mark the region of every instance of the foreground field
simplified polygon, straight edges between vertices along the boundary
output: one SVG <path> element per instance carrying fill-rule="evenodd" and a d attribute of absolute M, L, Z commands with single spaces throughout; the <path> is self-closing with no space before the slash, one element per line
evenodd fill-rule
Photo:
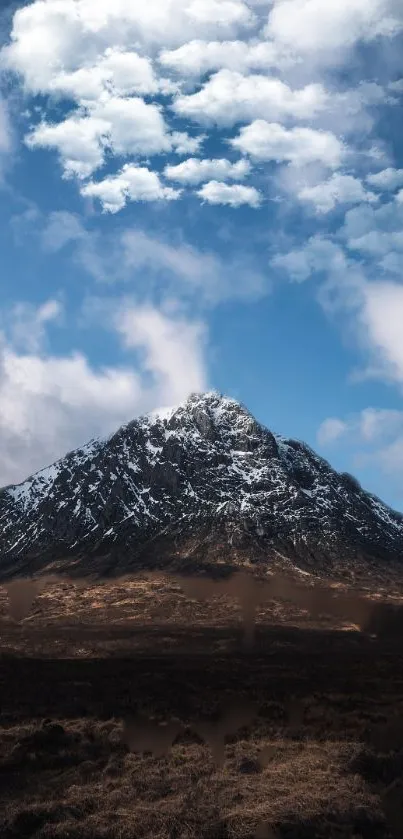
<path fill-rule="evenodd" d="M 155 581 L 74 587 L 66 583 L 44 589 L 20 623 L 9 618 L 5 591 L 2 598 L 0 677 L 0 834 L 3 839 L 107 839 L 197 839 L 251 839 L 255 836 L 283 839 L 389 839 L 403 836 L 403 651 L 398 637 L 379 638 L 351 629 L 351 623 L 324 614 L 315 620 L 302 609 L 287 603 L 269 603 L 259 610 L 255 643 L 246 651 L 239 607 L 224 597 L 205 602 L 193 601 L 159 579 Z"/>

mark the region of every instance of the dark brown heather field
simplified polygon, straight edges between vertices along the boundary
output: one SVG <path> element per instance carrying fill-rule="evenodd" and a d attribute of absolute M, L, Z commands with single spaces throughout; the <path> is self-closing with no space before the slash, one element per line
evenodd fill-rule
<path fill-rule="evenodd" d="M 15 590 L 11 597 L 11 617 L 6 589 L 0 589 L 0 706 L 0 839 L 141 839 L 215 839 L 265 837 L 281 839 L 386 839 L 403 837 L 403 655 L 398 610 L 389 619 L 366 590 L 346 601 L 346 608 L 331 608 L 328 598 L 314 608 L 292 596 L 258 605 L 255 639 L 248 623 L 246 641 L 238 601 L 223 594 L 203 601 L 186 597 L 174 580 L 156 577 L 77 586 L 67 582 L 47 585 L 33 601 L 29 591 Z M 395 604 L 401 601 L 401 592 L 395 591 Z"/>

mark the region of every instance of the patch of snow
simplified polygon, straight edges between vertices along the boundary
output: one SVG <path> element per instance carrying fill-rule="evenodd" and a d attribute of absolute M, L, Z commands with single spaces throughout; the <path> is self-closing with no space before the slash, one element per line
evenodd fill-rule
<path fill-rule="evenodd" d="M 173 415 L 181 406 L 177 405 L 175 406 L 163 407 L 152 411 L 147 414 L 147 418 L 154 422 L 159 420 L 167 422 Z"/>

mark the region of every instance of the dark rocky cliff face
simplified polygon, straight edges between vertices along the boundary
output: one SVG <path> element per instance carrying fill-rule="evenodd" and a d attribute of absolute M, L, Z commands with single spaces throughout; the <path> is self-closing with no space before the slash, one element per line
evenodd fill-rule
<path fill-rule="evenodd" d="M 243 405 L 214 393 L 194 395 L 180 407 L 133 421 L 105 440 L 93 441 L 18 485 L 0 490 L 0 574 L 4 577 L 14 572 L 39 570 L 55 559 L 83 571 L 128 570 L 141 567 L 237 567 L 250 564 L 291 563 L 309 571 L 338 569 L 348 574 L 364 564 L 403 565 L 403 517 L 366 492 L 348 475 L 337 473 L 305 444 L 277 436 L 256 422 Z"/>

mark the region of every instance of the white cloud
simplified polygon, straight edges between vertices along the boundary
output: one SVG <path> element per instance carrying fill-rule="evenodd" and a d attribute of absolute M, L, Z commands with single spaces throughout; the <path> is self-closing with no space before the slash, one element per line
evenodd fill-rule
<path fill-rule="evenodd" d="M 47 88 L 49 93 L 59 94 L 77 101 L 98 99 L 103 93 L 108 92 L 115 96 L 120 97 L 135 94 L 153 94 L 159 91 L 160 85 L 154 74 L 153 66 L 150 59 L 139 55 L 133 51 L 128 51 L 114 47 L 106 49 L 104 53 L 95 64 L 82 66 L 70 72 L 62 71 L 56 73 L 49 81 Z"/>
<path fill-rule="evenodd" d="M 295 57 L 290 55 L 287 51 L 279 49 L 274 42 L 264 41 L 249 43 L 245 41 L 211 41 L 193 40 L 174 50 L 163 50 L 160 54 L 158 59 L 162 66 L 188 77 L 189 75 L 197 77 L 209 72 L 225 69 L 245 73 L 251 70 L 268 70 L 281 66 L 285 66 L 295 64 Z"/>
<path fill-rule="evenodd" d="M 328 95 L 321 84 L 311 84 L 301 89 L 293 90 L 279 79 L 263 75 L 243 75 L 234 71 L 223 69 L 212 75 L 198 92 L 186 95 L 180 95 L 174 100 L 173 108 L 178 116 L 189 118 L 201 124 L 212 122 L 222 126 L 230 126 L 239 121 L 246 121 L 261 118 L 272 120 L 292 118 L 297 119 L 309 119 L 325 108 L 328 102 Z"/>
<path fill-rule="evenodd" d="M 140 154 L 149 155 L 171 150 L 171 142 L 167 135 L 167 131 L 160 107 L 153 103 L 147 103 L 139 97 L 122 98 L 110 96 L 100 100 L 90 112 L 92 117 L 107 122 L 109 127 L 110 147 L 116 155 Z"/>
<path fill-rule="evenodd" d="M 234 207 L 238 207 L 246 204 L 256 208 L 260 206 L 262 199 L 261 194 L 253 187 L 249 187 L 238 184 L 230 185 L 213 180 L 203 185 L 197 193 L 203 200 L 211 204 L 222 205 L 228 205 Z"/>
<path fill-rule="evenodd" d="M 270 260 L 272 266 L 286 271 L 292 280 L 298 282 L 306 281 L 314 272 L 325 272 L 338 275 L 348 271 L 348 263 L 343 251 L 340 247 L 329 239 L 316 235 L 308 240 L 305 246 L 294 249 L 284 254 L 278 254 Z"/>
<path fill-rule="evenodd" d="M 384 232 L 389 232 L 396 229 L 399 230 L 403 224 L 403 215 L 393 201 L 388 203 L 384 203 L 378 207 L 373 207 L 369 205 L 361 205 L 351 209 L 346 212 L 344 226 L 340 232 L 346 241 L 354 240 L 376 230 L 380 230 Z"/>
<path fill-rule="evenodd" d="M 246 0 L 156 0 L 143 6 L 122 0 L 112 3 L 95 0 L 36 0 L 15 12 L 9 44 L 1 50 L 1 65 L 18 73 L 28 93 L 49 95 L 48 106 L 41 107 L 42 121 L 37 125 L 32 124 L 26 139 L 27 147 L 53 149 L 58 153 L 66 178 L 88 179 L 115 156 L 120 168 L 128 157 L 148 165 L 151 156 L 163 154 L 196 155 L 206 136 L 191 137 L 178 122 L 178 117 L 221 127 L 249 121 L 237 138 L 227 141 L 263 162 L 290 162 L 301 167 L 314 163 L 335 169 L 349 150 L 339 135 L 372 130 L 373 116 L 370 107 L 392 100 L 391 93 L 375 82 L 363 82 L 351 90 L 326 89 L 318 74 L 310 75 L 294 44 L 279 37 L 262 40 L 262 3 L 258 2 L 257 14 Z M 54 106 L 58 98 L 70 100 L 67 116 L 57 123 Z M 284 7 L 296 4 L 298 13 L 317 0 L 283 0 Z M 222 183 L 232 176 L 211 171 L 207 178 Z M 199 91 L 194 89 L 198 76 L 212 72 Z M 109 193 L 118 186 L 109 171 L 105 183 Z M 170 110 L 175 114 L 172 133 L 166 120 Z M 310 192 L 310 182 L 302 200 L 318 201 Z M 280 8 L 276 1 L 269 16 L 272 23 Z M 313 122 L 317 127 L 292 125 L 299 120 Z M 113 199 L 109 206 L 124 206 L 121 200 Z M 158 101 L 141 98 L 159 96 Z M 164 97 L 172 97 L 172 102 L 163 102 Z"/>
<path fill-rule="evenodd" d="M 206 386 L 206 379 L 203 352 L 205 337 L 205 328 L 200 322 L 191 323 L 180 317 L 170 317 L 150 306 L 125 308 L 116 317 L 116 327 L 122 338 L 125 346 L 130 349 L 139 349 L 143 351 L 143 366 L 145 371 L 153 375 L 158 393 L 158 401 L 162 405 L 180 402 L 191 391 L 203 391 Z"/>
<path fill-rule="evenodd" d="M 106 148 L 110 149 L 117 155 L 126 156 L 130 154 L 150 155 L 169 150 L 171 145 L 160 109 L 154 104 L 149 104 L 139 97 L 123 98 L 107 96 L 80 114 L 74 114 L 58 124 L 49 124 L 45 122 L 36 127 L 26 139 L 27 145 L 32 148 L 39 147 L 56 148 L 59 152 L 66 177 L 76 176 L 83 179 L 89 176 L 104 163 Z"/>
<path fill-rule="evenodd" d="M 403 184 L 403 169 L 398 169 L 390 167 L 375 174 L 368 175 L 366 181 L 372 186 L 384 191 L 394 190 Z"/>
<path fill-rule="evenodd" d="M 83 353 L 74 352 L 67 356 L 54 356 L 37 351 L 21 353 L 3 337 L 0 344 L 0 485 L 17 482 L 95 436 L 111 433 L 121 425 L 142 413 L 186 398 L 190 392 L 205 389 L 207 385 L 204 360 L 205 332 L 202 324 L 190 322 L 174 313 L 165 312 L 148 306 L 133 306 L 118 315 L 114 325 L 127 351 L 138 350 L 142 355 L 142 362 L 135 370 L 129 366 L 94 368 Z M 54 315 L 51 301 L 38 310 L 38 318 L 42 325 Z"/>
<path fill-rule="evenodd" d="M 238 137 L 230 141 L 231 145 L 238 150 L 260 161 L 288 162 L 298 166 L 315 162 L 319 162 L 330 168 L 337 168 L 341 163 L 345 150 L 341 141 L 332 133 L 304 127 L 296 127 L 288 129 L 278 123 L 270 123 L 259 119 L 241 129 Z"/>
<path fill-rule="evenodd" d="M 72 116 L 57 124 L 40 123 L 26 138 L 26 143 L 29 148 L 49 148 L 57 149 L 60 155 L 64 171 L 66 177 L 76 176 L 81 179 L 86 178 L 104 163 L 104 150 L 109 127 L 105 121 L 89 117 Z"/>
<path fill-rule="evenodd" d="M 403 265 L 403 205 L 395 201 L 389 201 L 382 204 L 377 208 L 361 205 L 346 212 L 344 226 L 340 232 L 345 240 L 350 251 L 362 254 L 375 260 L 382 272 L 386 271 L 401 276 Z"/>
<path fill-rule="evenodd" d="M 347 429 L 346 423 L 336 418 L 327 418 L 321 425 L 317 434 L 318 443 L 323 446 L 333 442 L 341 438 Z"/>
<path fill-rule="evenodd" d="M 187 3 L 186 14 L 200 24 L 213 22 L 216 24 L 222 24 L 226 25 L 229 23 L 233 24 L 250 25 L 254 20 L 253 16 L 246 3 L 240 2 L 237 0 L 191 0 Z"/>
<path fill-rule="evenodd" d="M 170 136 L 173 148 L 176 154 L 180 155 L 193 154 L 199 152 L 201 146 L 206 138 L 206 135 L 200 135 L 196 137 L 192 137 L 186 132 L 173 131 Z"/>
<path fill-rule="evenodd" d="M 323 275 L 323 282 L 319 287 L 318 300 L 328 312 L 342 314 L 345 328 L 367 358 L 366 368 L 359 378 L 375 378 L 398 385 L 401 390 L 403 386 L 403 285 L 399 282 L 372 279 L 363 266 L 350 258 L 339 244 L 323 237 L 314 236 L 302 247 L 274 257 L 271 262 L 272 266 L 286 271 L 292 279 L 301 282 L 316 273 Z"/>
<path fill-rule="evenodd" d="M 60 300 L 51 299 L 38 307 L 24 302 L 15 304 L 11 310 L 7 311 L 0 321 L 3 333 L 15 349 L 31 352 L 38 352 L 42 347 L 46 338 L 46 330 L 49 323 L 60 321 L 63 311 Z"/>
<path fill-rule="evenodd" d="M 358 418 L 358 427 L 360 436 L 364 442 L 372 442 L 389 435 L 393 435 L 398 431 L 403 429 L 403 411 L 388 409 L 381 409 L 367 408 L 362 410 Z"/>
<path fill-rule="evenodd" d="M 345 133 L 370 131 L 375 120 L 370 108 L 377 105 L 393 104 L 398 101 L 387 93 L 383 87 L 373 82 L 363 82 L 354 88 L 328 90 L 318 81 L 293 88 L 280 78 L 263 73 L 250 73 L 247 68 L 243 73 L 225 67 L 213 72 L 198 91 L 179 94 L 172 105 L 178 116 L 189 118 L 200 124 L 215 124 L 219 126 L 231 126 L 236 123 L 257 119 L 265 119 L 269 121 L 312 120 L 322 128 Z"/>
<path fill-rule="evenodd" d="M 363 202 L 375 203 L 379 197 L 372 192 L 365 190 L 361 181 L 350 175 L 334 174 L 329 180 L 312 186 L 303 187 L 298 193 L 298 198 L 303 201 L 313 204 L 317 213 L 326 213 L 331 211 L 339 204 L 355 204 Z"/>
<path fill-rule="evenodd" d="M 108 177 L 98 182 L 89 182 L 81 188 L 81 194 L 86 197 L 98 198 L 105 212 L 115 213 L 122 209 L 128 201 L 146 201 L 175 200 L 180 197 L 181 191 L 163 185 L 160 180 L 158 174 L 145 167 L 140 167 L 133 164 L 125 164 L 117 175 Z"/>
<path fill-rule="evenodd" d="M 146 156 L 174 150 L 178 155 L 198 151 L 205 136 L 191 137 L 185 132 L 176 131 L 169 135 L 159 106 L 149 103 L 138 97 L 120 98 L 107 95 L 59 123 L 54 124 L 43 122 L 26 137 L 26 143 L 30 148 L 45 147 L 58 150 L 60 156 L 65 178 L 75 176 L 84 181 L 104 164 L 107 150 L 118 156 Z"/>
<path fill-rule="evenodd" d="M 298 54 L 320 52 L 323 59 L 331 61 L 334 54 L 352 47 L 358 41 L 370 41 L 379 36 L 391 37 L 403 29 L 403 12 L 400 0 L 325 0 L 274 0 L 266 30 L 266 36 L 295 49 Z"/>
<path fill-rule="evenodd" d="M 396 197 L 396 201 L 399 203 L 403 204 L 403 189 L 399 191 Z"/>
<path fill-rule="evenodd" d="M 373 256 L 384 255 L 390 255 L 393 250 L 403 251 L 403 229 L 399 231 L 392 231 L 388 232 L 377 230 L 373 230 L 355 239 L 348 240 L 348 246 L 350 250 L 354 250 L 369 254 Z"/>
<path fill-rule="evenodd" d="M 155 0 L 149 3 L 129 3 L 125 0 L 118 0 L 114 3 L 95 0 L 37 0 L 19 9 L 14 14 L 11 42 L 3 52 L 3 61 L 9 67 L 22 75 L 26 89 L 34 93 L 46 92 L 61 68 L 68 73 L 73 72 L 82 66 L 94 66 L 107 48 L 116 45 L 122 50 L 131 50 L 135 44 L 136 49 L 154 51 L 160 47 L 179 46 L 194 38 L 232 37 L 241 29 L 253 23 L 253 15 L 247 4 L 241 0 Z"/>
<path fill-rule="evenodd" d="M 362 339 L 368 346 L 373 358 L 373 374 L 403 386 L 403 287 L 400 283 L 386 282 L 372 282 L 365 285 L 364 298 L 359 320 L 362 332 Z"/>
<path fill-rule="evenodd" d="M 250 174 L 251 167 L 248 161 L 242 160 L 232 163 L 226 159 L 201 159 L 191 158 L 177 165 L 169 165 L 165 167 L 164 174 L 167 178 L 183 184 L 196 185 L 214 178 L 218 178 L 222 181 L 229 180 L 241 180 Z"/>

